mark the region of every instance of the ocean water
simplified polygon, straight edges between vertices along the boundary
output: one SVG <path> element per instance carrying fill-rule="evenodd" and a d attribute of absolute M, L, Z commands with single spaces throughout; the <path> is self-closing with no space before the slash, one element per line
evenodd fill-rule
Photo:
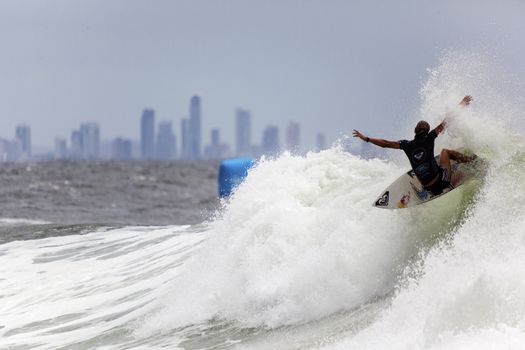
<path fill-rule="evenodd" d="M 217 208 L 217 161 L 191 162 L 93 162 L 59 161 L 46 163 L 26 164 L 2 164 L 0 170 L 0 217 L 14 219 L 38 218 L 41 222 L 49 222 L 67 224 L 84 224 L 127 225 L 131 224 L 154 225 L 167 225 L 175 223 L 195 224 L 200 222 Z M 17 223 L 5 219 L 1 223 Z"/>
<path fill-rule="evenodd" d="M 510 84 L 488 59 L 472 53 L 446 52 L 421 87 L 421 107 L 403 122 L 398 134 L 408 136 L 415 122 L 424 117 L 434 126 L 446 114 L 450 124 L 446 134 L 439 137 L 437 148 L 468 147 L 488 161 L 487 174 L 425 205 L 413 209 L 391 211 L 372 208 L 374 198 L 408 167 L 402 153 L 388 152 L 392 159 L 362 159 L 335 146 L 325 151 L 299 156 L 284 154 L 276 159 L 262 159 L 230 199 L 217 203 L 214 164 L 203 165 L 190 179 L 201 194 L 187 199 L 189 204 L 166 189 L 176 190 L 166 169 L 143 169 L 145 179 L 152 178 L 142 203 L 132 176 L 135 172 L 103 169 L 114 165 L 92 165 L 90 171 L 101 176 L 89 191 L 74 209 L 62 202 L 72 189 L 52 191 L 59 170 L 49 164 L 49 178 L 33 189 L 18 189 L 28 197 L 36 190 L 47 193 L 45 198 L 35 199 L 35 209 L 8 203 L 0 221 L 4 243 L 0 245 L 0 348 L 13 349 L 481 349 L 522 349 L 525 345 L 525 213 L 520 205 L 525 198 L 525 143 L 520 133 L 523 112 Z M 472 106 L 465 110 L 454 107 L 466 92 L 475 96 Z M 14 191 L 19 176 L 26 176 L 23 169 L 10 179 Z M 114 174 L 113 185 L 104 185 L 106 172 Z M 119 188 L 123 172 L 132 178 Z M 108 194 L 116 187 L 120 193 Z"/>

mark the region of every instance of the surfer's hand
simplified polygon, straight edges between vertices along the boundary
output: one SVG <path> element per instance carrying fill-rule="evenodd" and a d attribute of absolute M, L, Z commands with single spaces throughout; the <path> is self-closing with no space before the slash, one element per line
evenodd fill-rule
<path fill-rule="evenodd" d="M 461 106 L 468 106 L 473 99 L 472 96 L 468 95 L 466 95 L 460 103 Z"/>
<path fill-rule="evenodd" d="M 354 129 L 352 135 L 353 133 L 353 137 L 357 137 L 363 140 L 367 139 L 366 138 L 363 134 L 358 131 Z"/>

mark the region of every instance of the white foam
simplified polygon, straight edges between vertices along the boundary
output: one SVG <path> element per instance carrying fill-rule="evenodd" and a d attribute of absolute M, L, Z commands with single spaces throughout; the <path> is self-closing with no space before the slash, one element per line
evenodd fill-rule
<path fill-rule="evenodd" d="M 51 222 L 39 220 L 24 219 L 18 218 L 0 218 L 0 226 L 10 226 L 31 225 L 39 225 L 50 224 Z"/>
<path fill-rule="evenodd" d="M 143 328 L 151 331 L 197 323 L 216 318 L 236 321 L 245 326 L 265 326 L 269 327 L 308 322 L 341 310 L 350 309 L 390 292 L 394 286 L 396 277 L 423 239 L 422 232 L 431 235 L 445 229 L 448 218 L 453 217 L 455 209 L 436 212 L 436 221 L 428 220 L 421 212 L 380 210 L 372 207 L 373 199 L 404 170 L 400 166 L 380 160 L 365 160 L 333 148 L 320 153 L 311 153 L 304 157 L 296 157 L 286 154 L 278 159 L 264 161 L 251 171 L 248 177 L 225 207 L 221 217 L 210 224 L 210 237 L 196 256 L 185 266 L 184 271 L 160 302 L 163 310 Z"/>
<path fill-rule="evenodd" d="M 0 274 L 0 321 L 0 348 L 25 347 L 48 349 L 77 345 L 91 340 L 95 346 L 100 335 L 126 331 L 150 310 L 151 301 L 156 299 L 160 287 L 178 273 L 177 268 L 203 239 L 202 234 L 185 234 L 186 227 L 148 228 L 129 227 L 105 232 L 98 232 L 87 235 L 76 235 L 28 241 L 17 241 L 0 245 L 0 263 L 5 267 Z M 121 343 L 128 340 L 116 337 Z"/>
<path fill-rule="evenodd" d="M 455 86 L 459 89 L 474 94 L 475 102 L 486 98 L 499 103 L 475 107 L 458 118 L 463 120 L 455 125 L 456 138 L 485 152 L 492 162 L 486 184 L 468 218 L 457 230 L 450 241 L 433 247 L 428 255 L 422 254 L 417 274 L 407 272 L 407 276 L 417 275 L 400 288 L 390 307 L 384 310 L 382 317 L 365 330 L 333 347 L 337 349 L 359 348 L 370 349 L 522 349 L 525 341 L 525 215 L 522 205 L 525 199 L 525 144 L 521 137 L 516 137 L 516 127 L 512 131 L 505 129 L 504 124 L 511 124 L 517 109 L 508 101 L 500 98 L 501 91 L 495 95 L 492 89 L 498 84 L 478 68 L 488 66 L 475 55 L 458 54 L 446 57 L 431 77 L 428 90 L 424 90 L 425 106 L 436 105 L 447 96 L 452 100 L 457 99 L 457 94 L 448 95 L 448 87 Z"/>

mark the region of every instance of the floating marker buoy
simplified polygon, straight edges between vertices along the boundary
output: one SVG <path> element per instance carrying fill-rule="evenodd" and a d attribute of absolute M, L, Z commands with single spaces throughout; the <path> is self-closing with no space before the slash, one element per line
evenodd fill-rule
<path fill-rule="evenodd" d="M 255 164 L 255 160 L 252 158 L 236 158 L 232 159 L 228 159 L 224 160 L 220 163 L 218 179 L 219 197 L 226 197 L 230 196 L 233 191 L 244 179 L 247 175 L 250 168 Z"/>

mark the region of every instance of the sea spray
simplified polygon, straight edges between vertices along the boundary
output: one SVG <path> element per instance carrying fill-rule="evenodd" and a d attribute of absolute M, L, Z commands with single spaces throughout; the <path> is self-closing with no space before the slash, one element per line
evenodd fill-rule
<path fill-rule="evenodd" d="M 419 278 L 400 290 L 389 309 L 385 310 L 383 318 L 354 338 L 342 344 L 341 349 L 356 346 L 363 348 L 382 348 L 386 346 L 392 349 L 423 348 L 452 348 L 459 346 L 469 349 L 476 349 L 490 334 L 500 340 L 497 348 L 515 348 L 516 342 L 524 339 L 525 311 L 525 268 L 525 213 L 515 206 L 519 200 L 525 198 L 525 178 L 522 174 L 525 170 L 525 163 L 517 160 L 511 165 L 494 169 L 469 218 L 457 231 L 451 243 L 435 246 L 425 258 Z"/>
<path fill-rule="evenodd" d="M 330 348 L 391 349 L 522 349 L 525 339 L 525 212 L 521 206 L 525 199 L 525 143 L 519 133 L 522 127 L 515 122 L 523 117 L 523 109 L 506 97 L 515 94 L 501 89 L 503 77 L 495 74 L 489 59 L 474 54 L 449 52 L 443 58 L 439 66 L 431 72 L 429 80 L 422 90 L 424 112 L 438 111 L 440 105 L 449 103 L 449 107 L 440 109 L 443 114 L 455 109 L 455 119 L 440 143 L 469 147 L 485 158 L 489 168 L 484 183 L 463 223 L 454 230 L 449 241 L 433 246 L 427 254 L 422 254 L 416 278 L 407 278 L 408 283 L 399 287 L 389 307 L 384 309 L 381 317 L 359 333 Z M 458 110 L 452 103 L 466 93 L 474 95 L 473 106 Z"/>
<path fill-rule="evenodd" d="M 429 209 L 421 209 L 418 216 L 409 211 L 378 210 L 372 207 L 372 200 L 405 169 L 394 163 L 376 159 L 366 160 L 335 148 L 318 153 L 310 153 L 304 157 L 285 154 L 277 159 L 264 161 L 252 170 L 226 206 L 220 217 L 210 224 L 209 238 L 198 254 L 194 256 L 160 302 L 162 311 L 149 319 L 141 331 L 154 331 L 159 328 L 169 329 L 219 319 L 237 322 L 240 327 L 277 327 L 285 325 L 306 323 L 342 310 L 350 310 L 393 291 L 397 277 L 426 236 L 449 230 L 448 223 L 456 210 L 434 210 L 433 222 L 428 222 Z"/>

